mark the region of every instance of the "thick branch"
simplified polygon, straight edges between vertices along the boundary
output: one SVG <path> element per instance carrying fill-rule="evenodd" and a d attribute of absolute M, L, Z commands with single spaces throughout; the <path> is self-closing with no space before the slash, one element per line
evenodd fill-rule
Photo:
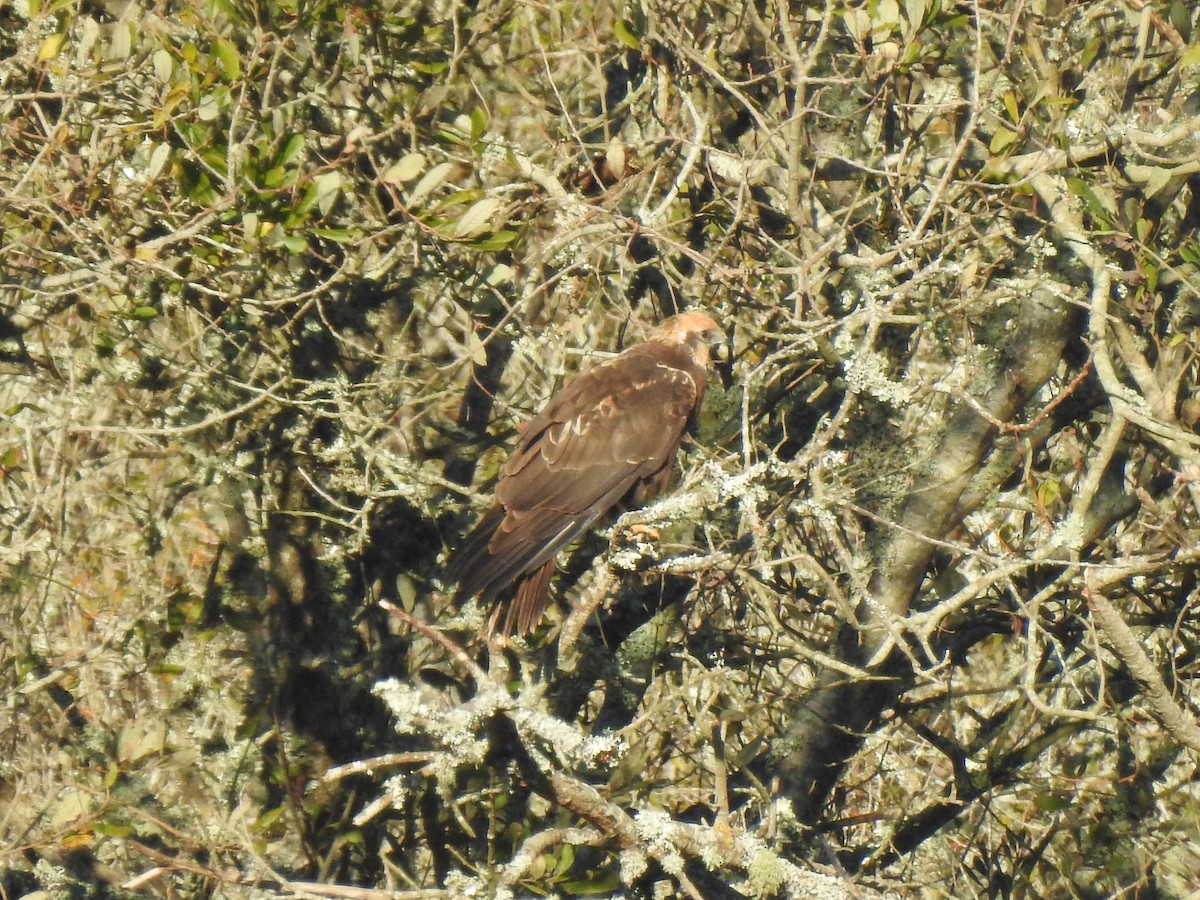
<path fill-rule="evenodd" d="M 973 508 L 962 503 L 965 492 L 996 439 L 995 421 L 1009 422 L 1056 370 L 1079 315 L 1048 288 L 1026 302 L 1017 322 L 1021 323 L 994 364 L 977 378 L 973 404 L 964 403 L 951 414 L 928 467 L 910 491 L 896 520 L 900 526 L 887 537 L 858 618 L 867 625 L 862 632 L 848 635 L 844 651 L 854 661 L 870 659 L 889 638 L 891 622 L 906 615 L 920 587 L 939 541 Z M 821 685 L 803 701 L 791 728 L 775 744 L 776 771 L 781 792 L 791 798 L 802 821 L 814 821 L 845 762 L 858 746 L 861 735 L 899 691 L 903 669 L 894 661 L 884 664 L 882 674 L 895 676 L 890 682 L 848 682 L 839 672 L 825 672 Z"/>
<path fill-rule="evenodd" d="M 1110 647 L 1126 666 L 1133 677 L 1142 687 L 1153 714 L 1159 722 L 1178 742 L 1200 753 L 1200 724 L 1185 710 L 1175 703 L 1170 691 L 1153 663 L 1142 648 L 1141 643 L 1115 607 L 1105 596 L 1089 572 L 1086 595 L 1092 618 L 1101 631 Z"/>

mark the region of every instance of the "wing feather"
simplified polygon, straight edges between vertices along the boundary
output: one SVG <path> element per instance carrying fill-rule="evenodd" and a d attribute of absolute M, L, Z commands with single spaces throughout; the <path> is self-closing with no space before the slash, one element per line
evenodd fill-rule
<path fill-rule="evenodd" d="M 480 521 L 450 562 L 450 574 L 459 584 L 459 598 L 478 595 L 486 601 L 514 582 L 518 583 L 517 593 L 504 615 L 506 631 L 529 631 L 542 616 L 555 555 L 632 491 L 642 503 L 666 485 L 676 452 L 704 389 L 704 370 L 672 356 L 665 348 L 647 342 L 574 378 L 530 421 L 504 467 L 496 493 L 497 506 Z"/>
<path fill-rule="evenodd" d="M 507 510 L 532 505 L 576 511 L 606 495 L 614 484 L 623 481 L 627 488 L 639 478 L 658 470 L 673 457 L 699 398 L 699 388 L 687 370 L 661 363 L 652 353 L 628 353 L 584 373 L 571 383 L 531 422 L 505 468 L 496 498 Z"/>

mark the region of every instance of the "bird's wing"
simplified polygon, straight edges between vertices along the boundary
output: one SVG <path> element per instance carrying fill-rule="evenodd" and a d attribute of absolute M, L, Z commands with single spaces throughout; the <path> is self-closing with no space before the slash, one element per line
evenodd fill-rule
<path fill-rule="evenodd" d="M 523 574 L 540 567 L 614 505 L 635 485 L 653 479 L 672 465 L 675 453 L 702 394 L 704 375 L 664 354 L 652 344 L 644 344 L 584 373 L 567 384 L 528 425 L 503 470 L 497 493 L 497 509 L 480 524 L 491 534 L 473 532 L 452 564 L 463 598 L 477 593 L 487 600 Z"/>

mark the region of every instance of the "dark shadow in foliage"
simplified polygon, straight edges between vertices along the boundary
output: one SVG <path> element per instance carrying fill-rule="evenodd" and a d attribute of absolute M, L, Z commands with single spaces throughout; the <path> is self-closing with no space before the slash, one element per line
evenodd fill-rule
<path fill-rule="evenodd" d="M 348 564 L 352 580 L 350 596 L 370 596 L 374 585 L 379 584 L 382 597 L 399 601 L 395 589 L 397 577 L 402 573 L 431 574 L 436 572 L 441 543 L 436 525 L 409 501 L 402 498 L 390 498 L 376 505 L 371 517 L 367 537 L 360 555 Z"/>
<path fill-rule="evenodd" d="M 17 326 L 7 314 L 6 310 L 0 309 L 0 362 L 15 363 L 33 368 L 33 361 L 28 352 L 24 340 L 24 331 Z M 4 245 L 5 235 L 0 229 L 0 246 Z"/>
<path fill-rule="evenodd" d="M 309 865 L 290 875 L 310 878 L 322 870 L 334 877 L 377 877 L 380 873 L 377 855 L 365 849 L 381 839 L 381 822 L 364 826 L 364 843 L 338 841 L 351 827 L 345 820 L 344 802 L 333 792 L 323 800 L 302 796 L 302 786 L 329 766 L 369 757 L 393 748 L 389 712 L 370 689 L 384 673 L 377 670 L 382 660 L 363 639 L 363 630 L 356 627 L 363 597 L 334 597 L 329 589 L 330 580 L 314 550 L 317 537 L 309 531 L 311 519 L 276 515 L 267 530 L 268 560 L 264 574 L 268 585 L 263 621 L 253 629 L 261 634 L 254 661 L 256 676 L 243 727 L 256 734 L 283 729 L 312 743 L 298 747 L 294 741 L 271 740 L 262 745 L 261 779 L 268 792 L 267 808 L 286 805 L 294 811 L 309 852 Z M 320 510 L 319 498 L 292 495 L 289 500 Z M 352 781 L 338 785 L 341 791 L 353 790 Z M 330 866 L 330 856 L 341 854 Z"/>
<path fill-rule="evenodd" d="M 447 481 L 466 486 L 472 483 L 482 447 L 486 444 L 489 423 L 502 378 L 512 353 L 512 341 L 501 334 L 495 334 L 486 345 L 486 360 L 483 364 L 473 363 L 470 378 L 465 389 L 458 417 L 458 426 L 464 438 L 459 450 L 447 463 L 444 471 Z"/>
<path fill-rule="evenodd" d="M 622 671 L 621 655 L 629 637 L 661 610 L 684 601 L 694 582 L 690 578 L 670 577 L 647 585 L 630 584 L 622 589 L 610 612 L 594 616 L 585 628 L 576 647 L 580 658 L 574 670 L 569 674 L 556 671 L 552 663 L 553 689 L 547 692 L 553 714 L 559 719 L 575 721 L 588 696 L 598 683 L 605 683 L 606 689 L 603 702 L 593 729 L 598 731 L 622 728 L 633 720 L 647 681 L 638 678 L 636 673 Z"/>
<path fill-rule="evenodd" d="M 0 874 L 0 896 L 9 897 L 23 897 L 40 889 L 40 885 L 36 881 L 32 873 L 24 870 L 11 869 Z M 28 862 L 32 865 L 36 863 L 37 857 L 28 851 L 25 855 Z"/>
<path fill-rule="evenodd" d="M 371 523 L 370 539 L 360 557 L 348 561 L 349 587 L 344 596 L 330 595 L 327 576 L 311 550 L 313 538 L 295 525 L 303 520 L 279 517 L 269 531 L 273 572 L 269 575 L 276 601 L 267 620 L 272 628 L 269 651 L 274 711 L 301 733 L 317 739 L 337 764 L 397 748 L 387 709 L 371 690 L 380 679 L 404 675 L 406 643 L 393 637 L 384 614 L 370 601 L 376 586 L 394 600 L 397 574 L 432 568 L 441 547 L 435 526 L 412 505 L 399 499 L 386 505 Z M 319 498 L 309 497 L 310 508 L 320 509 Z"/>
<path fill-rule="evenodd" d="M 631 92 L 644 81 L 647 71 L 646 64 L 639 53 L 629 50 L 613 58 L 604 68 L 605 84 L 603 130 L 598 129 L 588 133 L 585 137 L 589 143 L 604 143 L 612 136 L 620 133 L 628 117 L 628 113 L 625 104 Z"/>
<path fill-rule="evenodd" d="M 629 243 L 629 253 L 638 265 L 637 272 L 631 282 L 627 293 L 630 306 L 635 307 L 642 296 L 649 293 L 657 300 L 656 305 L 664 318 L 674 315 L 684 308 L 683 298 L 679 294 L 676 288 L 655 263 L 659 256 L 657 248 L 651 240 L 643 235 L 637 235 Z"/>
<path fill-rule="evenodd" d="M 1036 762 L 1045 749 L 1072 733 L 1074 726 L 1051 722 L 1032 734 L 1025 734 L 1015 746 L 990 758 L 986 779 L 968 773 L 967 761 L 978 754 L 977 747 L 969 751 L 928 728 L 917 707 L 906 703 L 898 690 L 891 710 L 908 721 L 914 731 L 936 746 L 952 763 L 955 776 L 954 800 L 910 811 L 891 833 L 889 848 L 859 847 L 842 853 L 840 863 L 852 872 L 859 872 L 869 858 L 871 871 L 878 871 L 900 859 L 939 830 L 956 821 L 978 804 L 1020 779 L 1022 770 Z M 1065 597 L 1051 596 L 1043 605 L 1042 629 L 1052 636 L 1036 665 L 1035 684 L 1052 683 L 1064 676 L 1062 661 L 1088 638 L 1088 630 Z M 1014 623 L 1023 622 L 1024 611 L 1013 607 L 987 611 L 963 622 L 946 624 L 933 644 L 934 657 L 964 664 L 971 649 L 987 638 L 1012 633 Z M 1135 513 L 1141 501 L 1125 491 L 1124 473 L 1127 463 L 1124 454 L 1117 454 L 1106 469 L 1093 511 L 1095 519 L 1087 524 L 1092 534 L 1106 534 L 1115 523 Z M 982 720 L 974 743 L 982 745 L 990 735 L 1011 730 L 1013 718 L 1022 714 L 1025 701 L 1018 701 Z M 1054 582 L 1059 571 L 1055 566 L 1032 569 L 1014 579 L 1019 596 L 1033 596 Z M 1106 682 L 1118 705 L 1132 699 L 1137 687 L 1120 670 L 1109 673 Z M 1072 421 L 1081 409 L 1089 409 L 1089 393 L 1081 390 L 1081 396 L 1060 406 L 1056 414 L 1063 422 Z M 1031 865 L 1043 849 L 1030 848 L 1024 862 Z M 946 559 L 935 554 L 930 572 Z M 1060 422 L 1042 433 L 1059 431 Z M 909 650 L 919 658 L 921 649 L 914 646 Z M 935 659 L 924 659 L 924 665 L 934 665 Z M 845 808 L 835 797 L 834 808 Z M 907 687 L 902 680 L 895 687 Z"/>
<path fill-rule="evenodd" d="M 255 459 L 250 468 L 259 483 L 271 486 L 270 506 L 280 510 L 267 520 L 265 558 L 235 551 L 205 597 L 206 626 L 222 623 L 248 632 L 255 676 L 242 730 L 255 738 L 280 729 L 311 743 L 271 739 L 262 743 L 259 776 L 268 793 L 267 808 L 288 806 L 301 830 L 309 861 L 291 876 L 345 878 L 374 883 L 383 874 L 377 850 L 384 838 L 385 816 L 357 829 L 348 819 L 347 797 L 377 790 L 377 778 L 347 779 L 319 793 L 304 795 L 304 786 L 328 767 L 407 748 L 399 746 L 388 708 L 372 691 L 378 681 L 406 673 L 406 643 L 393 635 L 390 624 L 374 603 L 377 591 L 395 597 L 396 575 L 432 570 L 442 546 L 436 526 L 414 506 L 400 499 L 376 508 L 366 545 L 359 556 L 332 559 L 324 550 L 328 530 L 322 520 L 343 517 L 299 472 L 321 473 L 323 464 L 316 451 L 344 437 L 333 398 L 323 407 L 319 398 L 303 410 L 285 409 L 246 437 L 241 448 Z M 296 329 L 290 346 L 292 371 L 300 378 L 365 380 L 374 376 L 378 360 L 366 354 L 351 358 L 328 328 Z M 373 337 L 371 312 L 395 303 L 401 319 L 408 299 L 405 290 L 380 291 L 374 284 L 351 282 L 324 298 L 324 322 L 339 333 Z M 344 840 L 353 831 L 361 831 L 360 840 Z"/>

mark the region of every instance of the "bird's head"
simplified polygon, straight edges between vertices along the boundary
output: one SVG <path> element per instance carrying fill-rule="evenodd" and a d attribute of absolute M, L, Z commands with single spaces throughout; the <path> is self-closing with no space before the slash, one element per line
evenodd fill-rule
<path fill-rule="evenodd" d="M 712 345 L 726 345 L 726 335 L 714 319 L 705 313 L 692 311 L 678 314 L 667 319 L 652 332 L 649 339 L 666 343 L 686 346 L 696 360 L 704 365 L 708 364 Z"/>

